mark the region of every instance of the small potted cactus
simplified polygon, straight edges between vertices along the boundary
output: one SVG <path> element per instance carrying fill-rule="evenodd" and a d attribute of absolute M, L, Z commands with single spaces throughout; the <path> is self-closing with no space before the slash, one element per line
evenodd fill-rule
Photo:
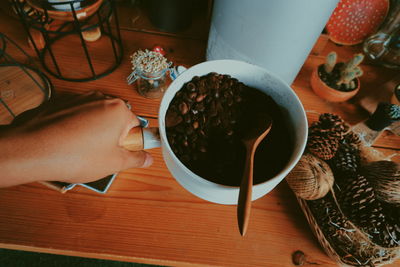
<path fill-rule="evenodd" d="M 360 82 L 359 78 L 364 73 L 359 65 L 364 58 L 364 54 L 356 54 L 347 62 L 337 62 L 337 54 L 333 51 L 327 55 L 325 63 L 318 66 L 313 72 L 311 78 L 311 86 L 314 92 L 320 97 L 331 102 L 341 102 L 349 99 L 356 95 L 360 88 Z"/>

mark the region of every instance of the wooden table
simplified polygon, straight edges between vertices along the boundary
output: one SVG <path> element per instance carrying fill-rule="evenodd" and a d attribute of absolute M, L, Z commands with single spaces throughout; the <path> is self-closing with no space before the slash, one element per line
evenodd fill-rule
<path fill-rule="evenodd" d="M 77 188 L 64 194 L 54 191 L 37 183 L 28 184 L 0 190 L 0 247 L 14 249 L 107 259 L 165 265 L 193 266 L 202 265 L 246 266 L 293 266 L 292 253 L 298 249 L 306 254 L 306 265 L 337 266 L 325 254 L 312 234 L 292 192 L 284 181 L 269 194 L 254 202 L 248 233 L 244 238 L 239 235 L 236 222 L 236 207 L 213 204 L 199 199 L 182 188 L 169 173 L 162 158 L 160 149 L 152 149 L 155 161 L 152 167 L 143 169 L 131 169 L 121 172 L 106 195 L 101 195 L 84 188 Z M 126 53 L 121 66 L 110 75 L 97 81 L 82 83 L 65 82 L 51 77 L 57 91 L 68 91 L 81 93 L 92 90 L 98 90 L 121 97 L 132 102 L 134 113 L 150 118 L 153 124 L 156 120 L 159 100 L 150 100 L 140 97 L 132 86 L 126 84 L 125 79 L 130 71 L 129 54 L 139 49 L 150 48 L 156 44 L 163 46 L 171 60 L 177 64 L 188 66 L 204 61 L 207 33 L 207 23 L 198 18 L 190 29 L 178 35 L 160 33 L 153 28 L 140 11 L 123 8 L 121 12 L 122 36 Z M 308 58 L 292 86 L 302 100 L 310 120 L 315 120 L 320 112 L 331 112 L 339 114 L 350 123 L 354 124 L 366 118 L 368 113 L 355 102 L 332 104 L 323 101 L 312 92 L 309 86 L 309 79 L 312 68 L 323 61 L 323 56 L 332 50 L 337 51 L 340 58 L 347 58 L 361 47 L 339 47 L 329 42 L 317 52 L 313 52 Z M 379 68 L 365 62 L 364 67 L 366 73 L 362 78 L 362 94 L 378 90 L 380 85 L 394 77 L 397 73 L 391 70 Z M 0 30 L 27 49 L 26 36 L 18 22 L 5 14 L 0 12 Z M 400 137 L 385 131 L 375 144 L 376 148 L 388 155 L 400 151 Z M 396 156 L 393 160 L 399 161 L 400 157 Z"/>

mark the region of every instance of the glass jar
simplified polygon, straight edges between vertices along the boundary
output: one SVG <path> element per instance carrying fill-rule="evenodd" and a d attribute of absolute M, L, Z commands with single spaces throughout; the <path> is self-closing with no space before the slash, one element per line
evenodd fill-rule
<path fill-rule="evenodd" d="M 144 97 L 154 99 L 162 97 L 164 93 L 167 89 L 172 80 L 169 76 L 171 76 L 172 70 L 170 67 L 157 71 L 153 72 L 149 72 L 144 70 L 140 68 L 140 64 L 137 64 L 134 70 L 128 78 L 128 84 L 136 83 L 136 88 L 139 94 Z M 166 74 L 170 73 L 170 75 Z"/>
<path fill-rule="evenodd" d="M 143 71 L 140 69 L 136 69 L 137 78 L 136 83 L 138 93 L 144 97 L 149 98 L 161 98 L 168 87 L 170 83 L 170 78 L 169 80 L 167 73 L 169 68 L 167 68 L 160 71 L 151 73 Z"/>
<path fill-rule="evenodd" d="M 363 48 L 366 55 L 371 59 L 387 67 L 400 69 L 400 1 L 393 1 L 394 4 L 389 14 L 384 23 L 378 32 L 369 37 L 364 43 Z"/>

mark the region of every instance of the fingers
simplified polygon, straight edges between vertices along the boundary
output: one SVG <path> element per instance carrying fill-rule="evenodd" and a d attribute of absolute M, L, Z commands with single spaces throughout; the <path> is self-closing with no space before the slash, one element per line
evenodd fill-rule
<path fill-rule="evenodd" d="M 123 160 L 122 161 L 121 170 L 125 170 L 131 168 L 137 168 L 146 167 L 150 166 L 153 162 L 153 158 L 150 153 L 143 151 L 137 151 L 133 152 L 123 149 L 122 150 L 122 156 Z"/>

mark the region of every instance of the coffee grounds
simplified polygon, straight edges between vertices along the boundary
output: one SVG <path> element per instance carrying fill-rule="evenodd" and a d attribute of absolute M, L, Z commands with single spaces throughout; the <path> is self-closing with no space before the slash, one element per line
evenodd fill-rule
<path fill-rule="evenodd" d="M 195 77 L 178 91 L 171 102 L 166 115 L 167 137 L 172 150 L 185 166 L 201 177 L 220 184 L 232 186 L 239 186 L 241 181 L 244 167 L 246 151 L 241 139 L 249 128 L 254 124 L 254 115 L 261 112 L 269 114 L 273 120 L 273 126 L 267 137 L 260 143 L 255 154 L 254 171 L 254 185 L 263 182 L 273 177 L 285 167 L 292 152 L 292 142 L 281 109 L 272 98 L 258 90 L 247 86 L 232 77 L 215 73 L 211 73 L 201 77 Z"/>

